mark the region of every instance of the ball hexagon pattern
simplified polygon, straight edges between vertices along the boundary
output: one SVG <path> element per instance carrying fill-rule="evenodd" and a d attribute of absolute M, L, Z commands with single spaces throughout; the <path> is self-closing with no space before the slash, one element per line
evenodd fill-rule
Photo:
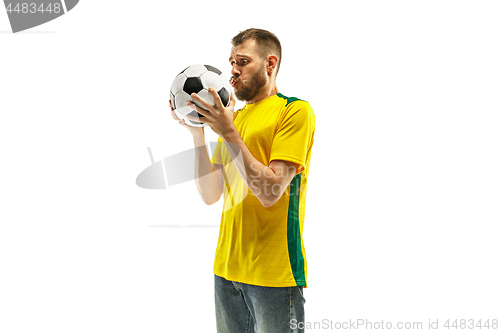
<path fill-rule="evenodd" d="M 189 100 L 201 107 L 199 103 L 193 100 L 190 95 L 195 93 L 214 106 L 214 99 L 207 89 L 212 86 L 217 92 L 224 106 L 229 105 L 231 91 L 231 87 L 227 78 L 215 67 L 208 65 L 193 65 L 186 68 L 176 76 L 171 86 L 170 93 L 170 99 L 175 112 L 178 117 L 185 120 L 186 124 L 196 127 L 207 126 L 201 122 L 188 120 L 185 115 L 196 117 L 205 117 L 194 110 L 190 107 L 186 105 Z"/>

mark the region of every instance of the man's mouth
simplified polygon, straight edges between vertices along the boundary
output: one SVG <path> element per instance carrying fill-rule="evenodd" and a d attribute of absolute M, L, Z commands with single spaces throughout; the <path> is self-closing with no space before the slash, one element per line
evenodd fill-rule
<path fill-rule="evenodd" d="M 236 87 L 234 86 L 238 83 L 238 79 L 237 81 L 233 76 L 230 80 L 230 83 L 232 87 Z"/>

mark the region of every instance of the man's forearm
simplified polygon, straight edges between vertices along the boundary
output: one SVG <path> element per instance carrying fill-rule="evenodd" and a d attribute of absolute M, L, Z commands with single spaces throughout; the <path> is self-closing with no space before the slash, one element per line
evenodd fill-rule
<path fill-rule="evenodd" d="M 195 148 L 195 183 L 199 193 L 204 203 L 210 205 L 218 201 L 223 191 L 220 180 L 214 170 L 207 152 L 204 136 L 198 136 L 194 137 L 193 136 Z"/>
<path fill-rule="evenodd" d="M 249 189 L 259 200 L 265 207 L 269 207 L 280 198 L 284 190 L 282 178 L 278 177 L 272 169 L 258 161 L 252 154 L 242 139 L 239 133 L 235 130 L 223 137 L 233 162 L 238 172 Z M 238 155 L 238 150 L 241 155 L 240 159 L 235 159 Z"/>

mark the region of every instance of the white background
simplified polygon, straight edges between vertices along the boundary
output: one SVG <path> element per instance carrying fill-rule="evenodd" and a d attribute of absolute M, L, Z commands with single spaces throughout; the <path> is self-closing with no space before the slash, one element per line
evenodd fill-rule
<path fill-rule="evenodd" d="M 499 288 L 500 110 L 500 5 L 495 1 L 175 1 L 82 1 L 69 13 L 49 23 L 12 35 L 6 12 L 0 9 L 0 206 L 0 332 L 215 332 L 212 264 L 219 228 L 171 227 L 192 224 L 218 225 L 222 205 L 204 206 L 192 181 L 166 190 L 147 190 L 135 186 L 136 176 L 150 164 L 148 146 L 157 160 L 193 147 L 190 134 L 170 118 L 167 95 L 174 76 L 188 65 L 202 62 L 216 66 L 229 76 L 230 39 L 241 30 L 254 26 L 272 31 L 282 40 L 283 58 L 277 84 L 281 93 L 310 101 L 316 116 L 316 130 L 308 190 L 304 237 L 308 262 L 308 287 L 305 291 L 307 321 L 368 319 L 373 322 L 422 321 L 425 328 L 429 320 L 464 319 L 499 319 Z M 207 139 L 217 139 L 212 131 Z"/>

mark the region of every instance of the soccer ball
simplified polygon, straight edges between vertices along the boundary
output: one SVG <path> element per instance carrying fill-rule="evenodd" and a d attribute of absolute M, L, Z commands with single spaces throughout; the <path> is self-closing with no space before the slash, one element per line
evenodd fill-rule
<path fill-rule="evenodd" d="M 175 113 L 180 119 L 184 119 L 186 124 L 196 127 L 203 127 L 207 125 L 197 121 L 190 121 L 185 115 L 196 117 L 205 117 L 186 105 L 188 101 L 192 101 L 197 105 L 202 107 L 199 103 L 193 100 L 190 95 L 194 92 L 209 103 L 214 105 L 214 99 L 207 89 L 212 86 L 218 93 L 224 106 L 229 106 L 231 87 L 228 80 L 223 76 L 221 71 L 214 67 L 209 65 L 193 65 L 188 67 L 176 76 L 172 84 L 170 92 L 170 99 Z"/>

